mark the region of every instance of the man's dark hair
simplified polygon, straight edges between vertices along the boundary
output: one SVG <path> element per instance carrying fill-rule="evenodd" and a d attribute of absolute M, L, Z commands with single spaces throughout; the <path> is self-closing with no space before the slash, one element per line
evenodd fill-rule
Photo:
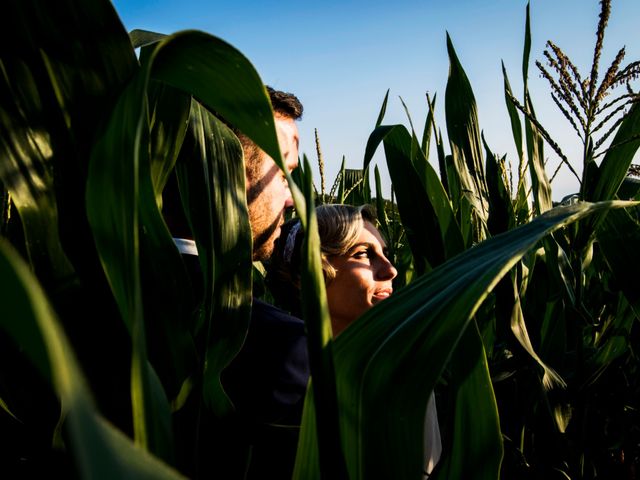
<path fill-rule="evenodd" d="M 297 97 L 293 94 L 273 89 L 272 87 L 266 86 L 275 116 L 281 116 L 297 120 L 302 116 L 303 110 L 303 106 Z M 243 150 L 245 158 L 245 164 L 248 177 L 255 179 L 258 172 L 261 166 L 261 162 L 259 161 L 262 157 L 260 148 L 248 137 L 238 130 L 234 128 L 234 132 L 240 140 Z"/>
<path fill-rule="evenodd" d="M 274 113 L 282 115 L 297 120 L 303 115 L 303 106 L 297 97 L 293 94 L 273 89 L 272 87 L 268 86 L 266 88 L 270 98 Z"/>

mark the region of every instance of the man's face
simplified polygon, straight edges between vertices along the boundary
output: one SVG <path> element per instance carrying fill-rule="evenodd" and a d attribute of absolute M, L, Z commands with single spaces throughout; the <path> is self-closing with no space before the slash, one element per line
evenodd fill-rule
<path fill-rule="evenodd" d="M 253 243 L 253 260 L 264 260 L 270 257 L 274 248 L 274 243 L 280 234 L 280 228 L 283 223 L 286 209 L 293 207 L 293 201 L 285 175 L 268 155 L 260 150 L 261 160 L 258 160 L 259 165 L 253 169 L 254 175 L 247 175 L 247 197 L 249 217 L 252 229 Z M 295 121 L 291 118 L 276 114 L 275 123 L 279 144 L 284 160 L 286 168 L 291 172 L 298 167 L 298 152 L 299 138 L 298 131 Z"/>

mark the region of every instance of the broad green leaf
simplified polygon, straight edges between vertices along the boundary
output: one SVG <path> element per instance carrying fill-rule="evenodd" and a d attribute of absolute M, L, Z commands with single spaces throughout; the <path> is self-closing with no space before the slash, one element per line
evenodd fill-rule
<path fill-rule="evenodd" d="M 627 211 L 611 211 L 606 217 L 603 223 L 597 232 L 597 240 L 607 262 L 611 269 L 613 276 L 618 282 L 627 300 L 640 319 L 640 285 L 634 280 L 640 266 L 640 254 L 637 247 L 640 243 L 640 225 L 631 217 Z"/>
<path fill-rule="evenodd" d="M 162 192 L 174 167 L 185 136 L 187 131 L 191 102 L 190 96 L 170 87 L 151 81 L 148 91 L 149 102 L 150 150 L 150 170 L 151 180 L 158 205 L 161 206 Z"/>
<path fill-rule="evenodd" d="M 447 48 L 450 61 L 449 76 L 445 93 L 445 111 L 447 130 L 454 160 L 458 173 L 464 194 L 472 205 L 481 224 L 486 223 L 487 215 L 487 202 L 486 181 L 484 175 L 482 149 L 476 101 L 471 86 L 464 70 L 459 61 L 450 38 L 447 33 Z M 483 233 L 477 240 L 485 238 Z"/>
<path fill-rule="evenodd" d="M 206 33 L 197 31 L 183 31 L 172 35 L 161 41 L 155 49 L 151 77 L 159 80 L 192 95 L 209 110 L 216 113 L 251 139 L 284 169 L 276 134 L 273 116 L 266 90 L 258 74 L 247 58 L 231 45 L 220 39 Z"/>
<path fill-rule="evenodd" d="M 141 162 L 139 179 L 140 191 L 140 267 L 143 275 L 141 279 L 143 294 L 148 355 L 170 399 L 175 400 L 185 382 L 196 370 L 196 353 L 191 334 L 192 328 L 191 318 L 194 301 L 191 283 L 183 262 L 159 209 L 161 203 L 162 191 L 173 168 L 186 131 L 191 99 L 187 96 L 169 87 L 152 83 L 149 90 L 150 121 L 149 144 L 150 157 L 149 163 Z"/>
<path fill-rule="evenodd" d="M 65 425 L 70 437 L 70 445 L 81 476 L 85 478 L 107 479 L 116 478 L 182 478 L 179 474 L 145 451 L 137 447 L 124 435 L 101 417 L 94 406 L 80 370 L 73 355 L 72 349 L 52 309 L 36 279 L 14 251 L 4 241 L 0 241 L 0 277 L 4 286 L 0 291 L 0 303 L 5 306 L 0 324 L 26 352 L 45 377 L 50 380 L 59 396 L 64 409 Z"/>
<path fill-rule="evenodd" d="M 199 98 L 211 109 L 219 113 L 244 132 L 281 164 L 273 117 L 265 89 L 254 69 L 242 54 L 222 40 L 200 32 L 183 32 L 168 37 L 157 44 L 128 88 L 130 100 L 123 96 L 118 104 L 120 119 L 112 122 L 112 129 L 123 137 L 121 142 L 111 142 L 103 138 L 92 161 L 88 191 L 88 212 L 103 264 L 123 316 L 134 333 L 143 334 L 145 329 L 138 327 L 143 321 L 141 313 L 138 249 L 138 192 L 144 192 L 138 183 L 139 163 L 147 161 L 145 154 L 140 148 L 142 137 L 148 128 L 145 99 L 150 77 L 167 83 Z M 146 401 L 163 401 L 152 397 L 153 390 L 148 382 L 154 377 L 144 374 L 145 342 L 142 336 L 137 342 L 134 338 L 134 358 L 141 363 L 132 371 L 139 374 L 138 389 L 133 392 L 135 425 L 138 438 L 143 444 L 149 438 L 143 421 Z M 112 192 L 109 185 L 122 185 L 121 191 L 110 197 L 105 196 L 105 192 Z M 214 373 L 224 366 L 209 359 Z M 236 331 L 236 339 L 245 335 L 241 324 Z M 215 395 L 216 400 L 222 404 L 228 403 L 223 395 Z M 213 381 L 210 388 L 221 391 Z M 112 165 L 114 158 L 120 160 Z"/>
<path fill-rule="evenodd" d="M 585 199 L 589 201 L 596 201 L 612 199 L 626 176 L 630 165 L 640 145 L 640 138 L 637 137 L 640 132 L 640 104 L 634 103 L 625 119 L 620 126 L 611 144 L 600 165 L 598 179 L 593 192 L 589 192 Z"/>
<path fill-rule="evenodd" d="M 545 170 L 544 145 L 544 141 L 536 126 L 529 120 L 525 118 L 525 132 L 528 156 L 528 162 L 532 185 L 535 213 L 539 215 L 552 208 L 551 191 L 551 187 Z M 525 92 L 525 106 L 532 117 L 536 118 L 532 103 L 528 92 Z"/>
<path fill-rule="evenodd" d="M 433 477 L 435 479 L 458 479 L 467 478 L 492 480 L 498 478 L 503 452 L 500 424 L 495 396 L 493 390 L 487 361 L 481 337 L 476 324 L 472 322 L 463 334 L 451 360 L 452 377 L 451 381 L 455 405 L 453 416 L 452 443 L 449 454 Z"/>
<path fill-rule="evenodd" d="M 487 222 L 489 232 L 494 235 L 504 232 L 515 226 L 515 216 L 513 209 L 512 202 L 507 184 L 507 175 L 505 166 L 506 158 L 498 159 L 489 148 L 483 136 L 483 141 L 486 151 L 486 174 L 489 208 L 489 214 Z"/>
<path fill-rule="evenodd" d="M 251 258 L 252 244 L 246 202 L 244 165 L 240 143 L 231 131 L 197 102 L 193 102 L 190 123 L 190 130 L 177 167 L 181 196 L 196 243 L 203 279 L 202 322 L 200 335 L 204 335 L 207 346 L 205 368 L 202 379 L 204 399 L 217 415 L 221 416 L 230 411 L 231 406 L 224 392 L 219 375 L 241 348 L 248 328 L 251 299 Z M 211 208 L 201 208 L 206 204 Z"/>
<path fill-rule="evenodd" d="M 109 112 L 113 94 L 118 92 L 132 73 L 136 62 L 126 34 L 110 2 L 104 1 L 85 2 L 69 0 L 48 4 L 27 0 L 23 2 L 10 2 L 4 5 L 0 29 L 0 68 L 2 72 L 0 90 L 0 178 L 10 192 L 21 217 L 30 261 L 47 288 L 58 281 L 70 282 L 75 272 L 68 259 L 77 265 L 86 262 L 88 238 L 82 203 L 86 166 L 91 146 L 100 126 L 102 112 Z"/>
<path fill-rule="evenodd" d="M 102 264 L 122 316 L 131 334 L 133 347 L 131 377 L 131 394 L 135 439 L 137 444 L 167 458 L 172 458 L 170 411 L 167 398 L 157 384 L 157 377 L 148 363 L 140 275 L 139 234 L 141 210 L 149 206 L 157 211 L 156 199 L 151 183 L 148 153 L 143 146 L 148 138 L 146 88 L 148 82 L 145 70 L 140 70 L 119 98 L 103 136 L 94 147 L 88 174 L 86 207 L 88 217 Z"/>
<path fill-rule="evenodd" d="M 380 126 L 371 133 L 364 162 L 366 166 L 380 141 L 384 141 L 384 145 L 388 168 L 396 193 L 401 217 L 414 258 L 414 264 L 419 274 L 429 270 L 445 260 L 445 251 L 438 221 L 433 207 L 416 171 L 411 158 L 411 150 L 412 138 L 404 126 L 400 125 L 393 126 Z M 416 204 L 424 206 L 419 209 L 413 208 Z"/>
<path fill-rule="evenodd" d="M 309 357 L 312 380 L 309 390 L 312 394 L 315 407 L 310 414 L 314 414 L 316 423 L 318 455 L 315 459 L 320 462 L 311 466 L 318 466 L 318 472 L 322 478 L 348 479 L 341 443 L 338 406 L 336 392 L 332 333 L 320 255 L 320 242 L 312 194 L 311 174 L 308 174 L 305 185 L 305 197 L 310 200 L 303 211 L 298 210 L 304 234 L 302 250 L 304 265 L 301 271 L 302 310 L 308 335 Z M 297 457 L 294 477 L 303 475 L 302 471 L 311 463 Z M 304 171 L 310 173 L 312 168 L 307 164 Z"/>
<path fill-rule="evenodd" d="M 523 226 L 492 238 L 468 250 L 414 281 L 389 299 L 377 305 L 344 331 L 334 342 L 338 396 L 341 408 L 341 432 L 350 478 L 422 478 L 422 420 L 429 395 L 474 313 L 501 277 L 531 248 L 553 230 L 600 210 L 629 205 L 624 202 L 603 202 L 598 204 L 581 204 L 555 209 Z M 299 452 L 299 461 L 313 458 L 313 454 Z M 302 430 L 312 428 L 306 412 Z"/>
<path fill-rule="evenodd" d="M 624 296 L 620 296 L 618 304 L 616 306 L 616 313 L 612 321 L 608 322 L 601 330 L 598 340 L 603 340 L 599 342 L 597 353 L 592 360 L 592 367 L 598 369 L 592 377 L 595 382 L 602 373 L 606 372 L 606 368 L 611 366 L 614 361 L 629 353 L 633 346 L 631 339 L 633 327 L 638 319 L 637 308 L 633 308 L 629 303 Z"/>
<path fill-rule="evenodd" d="M 565 312 L 563 302 L 559 299 L 546 302 L 544 314 L 540 331 L 540 343 L 539 350 L 541 357 L 553 364 L 556 359 L 559 363 L 567 348 L 567 339 L 566 322 L 562 321 L 565 317 Z"/>
<path fill-rule="evenodd" d="M 464 243 L 461 232 L 453 211 L 450 200 L 436 171 L 428 161 L 421 149 L 412 149 L 415 155 L 412 162 L 416 170 L 431 204 L 437 217 L 445 251 L 446 259 L 450 258 L 464 250 Z M 409 169 L 405 174 L 410 174 Z M 399 185 L 403 184 L 398 180 Z"/>
<path fill-rule="evenodd" d="M 515 279 L 512 279 L 513 297 L 513 307 L 510 325 L 513 334 L 523 348 L 532 359 L 544 370 L 543 383 L 548 390 L 553 386 L 557 386 L 566 387 L 566 383 L 559 374 L 542 360 L 535 350 L 530 339 L 527 327 L 523 313 L 519 295 L 518 294 Z"/>
<path fill-rule="evenodd" d="M 366 145 L 364 158 L 363 165 L 363 170 L 367 169 L 379 145 L 384 139 L 397 125 L 380 125 L 373 130 L 368 139 Z"/>

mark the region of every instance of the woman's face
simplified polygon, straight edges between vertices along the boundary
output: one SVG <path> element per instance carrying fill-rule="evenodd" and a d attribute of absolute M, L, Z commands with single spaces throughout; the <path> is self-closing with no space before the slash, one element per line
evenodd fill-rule
<path fill-rule="evenodd" d="M 353 247 L 346 254 L 327 258 L 336 271 L 336 277 L 326 286 L 327 296 L 334 335 L 338 334 L 345 328 L 375 304 L 389 297 L 392 292 L 392 281 L 398 272 L 386 257 L 386 246 L 378 230 L 368 221 L 365 225 Z"/>

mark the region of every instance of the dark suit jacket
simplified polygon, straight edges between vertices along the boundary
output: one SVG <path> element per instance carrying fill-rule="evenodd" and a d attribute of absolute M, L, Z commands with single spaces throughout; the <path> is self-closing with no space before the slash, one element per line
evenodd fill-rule
<path fill-rule="evenodd" d="M 309 376 L 308 353 L 303 321 L 271 305 L 259 300 L 254 300 L 248 336 L 242 349 L 222 375 L 222 382 L 237 410 L 237 417 L 251 446 L 248 478 L 291 478 L 295 456 L 303 403 Z"/>
<path fill-rule="evenodd" d="M 222 383 L 236 409 L 235 413 L 226 419 L 216 418 L 201 411 L 201 434 L 205 439 L 199 443 L 203 449 L 197 454 L 200 458 L 197 476 L 203 478 L 213 477 L 233 480 L 242 478 L 279 479 L 290 479 L 293 470 L 303 403 L 309 377 L 309 364 L 306 335 L 303 321 L 280 309 L 254 298 L 248 334 L 242 349 L 222 374 Z M 185 263 L 191 277 L 196 297 L 201 289 L 201 275 L 197 256 L 184 254 Z"/>

